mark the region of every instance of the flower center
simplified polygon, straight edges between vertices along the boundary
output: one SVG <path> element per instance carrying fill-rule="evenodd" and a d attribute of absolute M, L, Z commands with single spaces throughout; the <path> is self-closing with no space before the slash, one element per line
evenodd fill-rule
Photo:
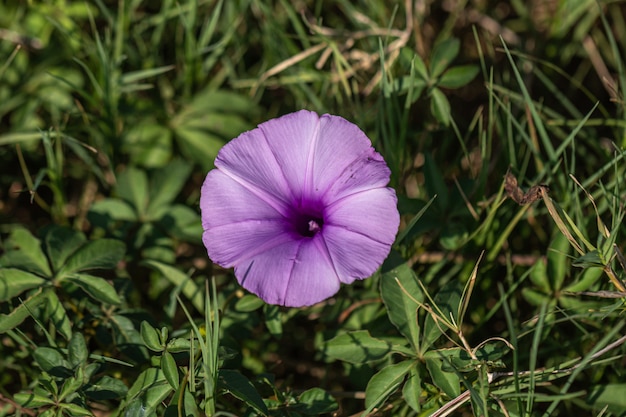
<path fill-rule="evenodd" d="M 297 213 L 292 220 L 292 224 L 295 230 L 300 236 L 307 237 L 311 237 L 315 236 L 318 232 L 322 230 L 324 222 L 322 217 L 318 215 L 314 214 L 302 213 Z"/>

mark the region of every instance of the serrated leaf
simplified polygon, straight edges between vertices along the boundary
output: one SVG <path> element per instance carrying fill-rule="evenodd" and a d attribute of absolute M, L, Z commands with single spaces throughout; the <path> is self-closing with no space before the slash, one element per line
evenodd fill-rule
<path fill-rule="evenodd" d="M 442 74 L 445 69 L 449 67 L 458 54 L 460 49 L 460 43 L 459 39 L 453 38 L 448 38 L 435 45 L 430 60 L 430 76 L 433 78 L 437 78 Z"/>
<path fill-rule="evenodd" d="M 449 69 L 442 75 L 437 84 L 440 87 L 451 89 L 459 88 L 465 86 L 475 78 L 479 71 L 479 67 L 475 65 L 462 65 L 460 66 L 456 66 Z"/>
<path fill-rule="evenodd" d="M 372 337 L 367 329 L 358 331 L 353 331 L 341 334 L 324 343 L 323 353 L 330 358 L 356 364 L 365 363 L 382 359 L 392 351 L 392 344 L 386 341 Z"/>
<path fill-rule="evenodd" d="M 78 272 L 97 269 L 113 269 L 122 259 L 126 249 L 125 245 L 122 241 L 114 239 L 98 239 L 87 243 L 73 253 L 58 272 L 57 277 L 62 280 L 68 275 Z"/>
<path fill-rule="evenodd" d="M 416 366 L 416 362 L 412 360 L 406 360 L 404 361 L 384 368 L 373 376 L 367 384 L 366 391 L 365 405 L 370 410 L 375 407 L 380 407 L 392 393 L 396 391 L 412 368 Z"/>
<path fill-rule="evenodd" d="M 384 303 L 387 309 L 387 313 L 391 322 L 409 342 L 416 352 L 419 350 L 420 340 L 417 312 L 420 305 L 415 301 L 423 302 L 424 297 L 414 272 L 407 264 L 404 264 L 384 274 L 381 279 L 381 295 Z"/>
<path fill-rule="evenodd" d="M 219 383 L 222 389 L 223 389 L 253 408 L 258 412 L 265 416 L 269 415 L 269 411 L 264 403 L 262 398 L 256 389 L 246 377 L 237 371 L 225 369 L 219 369 Z"/>
<path fill-rule="evenodd" d="M 47 281 L 42 278 L 30 272 L 27 272 L 19 269 L 11 268 L 0 268 L 0 301 L 7 301 L 23 292 L 43 285 Z"/>
<path fill-rule="evenodd" d="M 63 283 L 68 282 L 78 286 L 94 299 L 103 303 L 117 305 L 121 303 L 121 301 L 114 287 L 102 278 L 86 274 L 75 274 L 64 279 Z"/>
<path fill-rule="evenodd" d="M 54 271 L 58 271 L 62 266 L 71 254 L 75 252 L 79 248 L 86 242 L 86 238 L 82 233 L 67 227 L 53 225 L 47 230 L 43 239 L 44 247 L 52 265 Z"/>
<path fill-rule="evenodd" d="M 460 395 L 460 383 L 459 378 L 454 372 L 448 372 L 443 370 L 444 364 L 442 359 L 436 358 L 427 358 L 425 360 L 427 368 L 431 376 L 433 383 L 449 397 L 454 398 Z"/>
<path fill-rule="evenodd" d="M 27 271 L 47 277 L 51 277 L 52 273 L 46 257 L 40 246 L 40 241 L 24 228 L 20 227 L 14 229 L 4 243 L 3 247 L 5 252 L 0 259 L 0 266 L 6 268 L 11 267 Z"/>
<path fill-rule="evenodd" d="M 447 127 L 450 123 L 451 117 L 451 109 L 450 104 L 447 98 L 443 92 L 438 88 L 433 88 L 430 95 L 431 97 L 430 104 L 431 112 L 437 121 Z"/>

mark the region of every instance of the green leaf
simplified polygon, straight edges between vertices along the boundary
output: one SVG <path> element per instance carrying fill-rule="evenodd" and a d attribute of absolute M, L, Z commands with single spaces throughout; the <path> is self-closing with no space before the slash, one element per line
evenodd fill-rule
<path fill-rule="evenodd" d="M 404 398 L 407 403 L 415 412 L 419 413 L 421 409 L 420 401 L 421 393 L 421 378 L 418 371 L 417 366 L 411 368 L 408 374 L 407 379 L 403 387 L 402 393 Z"/>
<path fill-rule="evenodd" d="M 62 334 L 67 340 L 70 340 L 72 333 L 72 325 L 65 308 L 54 291 L 50 290 L 46 291 L 47 301 L 45 305 L 45 315 L 44 320 L 52 322 L 58 332 Z"/>
<path fill-rule="evenodd" d="M 0 301 L 7 301 L 27 290 L 42 286 L 46 280 L 32 273 L 18 269 L 10 268 L 0 268 Z"/>
<path fill-rule="evenodd" d="M 89 353 L 86 344 L 84 336 L 78 332 L 74 332 L 69 342 L 68 347 L 68 358 L 70 363 L 73 368 L 86 364 L 87 359 Z"/>
<path fill-rule="evenodd" d="M 36 310 L 38 306 L 46 302 L 48 298 L 45 292 L 40 292 L 33 295 L 8 314 L 0 314 L 0 334 L 1 334 L 13 329 L 19 325 Z"/>
<path fill-rule="evenodd" d="M 126 408 L 126 416 L 149 416 L 154 414 L 157 408 L 172 392 L 172 388 L 166 380 L 161 370 L 157 368 L 149 368 L 141 373 L 128 391 L 127 396 L 130 401 Z"/>
<path fill-rule="evenodd" d="M 430 60 L 430 76 L 433 78 L 438 78 L 444 71 L 444 70 L 450 66 L 452 62 L 457 56 L 460 50 L 460 41 L 455 38 L 448 38 L 440 42 L 434 47 Z"/>
<path fill-rule="evenodd" d="M 460 66 L 456 66 L 449 69 L 442 75 L 437 84 L 440 87 L 451 89 L 454 89 L 462 87 L 466 85 L 474 79 L 479 72 L 479 67 L 475 65 L 462 65 Z"/>
<path fill-rule="evenodd" d="M 86 241 L 86 237 L 82 233 L 67 227 L 52 225 L 46 232 L 43 240 L 44 242 L 44 247 L 54 271 L 58 271 L 66 261 L 70 255 L 83 245 Z"/>
<path fill-rule="evenodd" d="M 91 411 L 76 404 L 72 403 L 62 403 L 58 406 L 68 412 L 70 416 L 83 417 L 92 415 Z"/>
<path fill-rule="evenodd" d="M 387 309 L 387 313 L 391 322 L 410 343 L 415 351 L 419 350 L 420 339 L 417 313 L 419 305 L 416 301 L 423 302 L 423 294 L 413 270 L 406 263 L 384 274 L 381 279 L 381 293 L 383 301 Z"/>
<path fill-rule="evenodd" d="M 598 250 L 594 250 L 585 254 L 575 259 L 572 263 L 573 266 L 584 268 L 596 267 L 600 267 L 600 268 L 604 267 L 604 263 L 602 259 Z"/>
<path fill-rule="evenodd" d="M 265 303 L 263 300 L 256 296 L 251 294 L 246 294 L 236 302 L 235 306 L 235 310 L 246 313 L 252 312 L 257 310 L 262 307 Z"/>
<path fill-rule="evenodd" d="M 264 313 L 265 320 L 265 324 L 270 333 L 274 336 L 278 338 L 282 337 L 282 319 L 279 307 L 275 305 L 265 304 L 263 309 Z"/>
<path fill-rule="evenodd" d="M 447 210 L 449 206 L 449 192 L 442 173 L 431 154 L 427 151 L 425 154 L 424 168 L 425 186 L 428 193 L 431 197 L 437 195 L 435 203 L 441 211 Z"/>
<path fill-rule="evenodd" d="M 178 389 L 179 383 L 179 377 L 178 368 L 174 359 L 171 353 L 167 351 L 163 351 L 161 358 L 161 369 L 166 379 L 170 385 L 174 390 Z"/>
<path fill-rule="evenodd" d="M 201 237 L 203 232 L 201 219 L 197 212 L 189 207 L 178 203 L 177 205 L 169 206 L 162 216 L 159 220 L 159 223 L 170 235 L 180 239 L 192 242 L 201 243 Z"/>
<path fill-rule="evenodd" d="M 320 388 L 312 388 L 302 393 L 298 398 L 298 403 L 294 408 L 300 413 L 307 415 L 317 415 L 330 413 L 338 409 L 338 405 L 334 397 L 324 390 Z"/>
<path fill-rule="evenodd" d="M 262 398 L 256 389 L 246 377 L 237 371 L 225 369 L 219 369 L 219 383 L 223 389 L 253 408 L 261 414 L 267 416 L 269 412 Z"/>
<path fill-rule="evenodd" d="M 114 287 L 102 278 L 86 274 L 75 274 L 64 279 L 64 283 L 68 282 L 77 285 L 93 298 L 98 301 L 103 303 L 117 305 L 121 303 L 121 301 Z"/>
<path fill-rule="evenodd" d="M 172 266 L 153 260 L 148 259 L 141 263 L 161 273 L 171 284 L 178 288 L 179 288 L 183 295 L 190 300 L 192 304 L 199 312 L 203 312 L 204 308 L 204 291 L 202 291 L 189 275 Z"/>
<path fill-rule="evenodd" d="M 189 352 L 191 347 L 191 343 L 189 339 L 179 338 L 173 338 L 167 343 L 166 348 L 167 351 L 172 353 Z"/>
<path fill-rule="evenodd" d="M 11 267 L 24 270 L 47 277 L 51 277 L 52 273 L 47 259 L 40 246 L 40 241 L 24 228 L 20 227 L 14 229 L 4 243 L 3 247 L 5 252 L 0 259 L 0 266 L 4 268 Z"/>
<path fill-rule="evenodd" d="M 457 323 L 459 307 L 464 288 L 463 284 L 458 280 L 451 280 L 443 286 L 433 299 L 435 306 L 431 306 L 436 313 L 435 305 L 440 311 L 441 316 L 448 321 L 453 320 Z M 438 324 L 430 313 L 426 318 L 424 325 L 424 341 L 422 347 L 423 352 L 429 347 L 442 335 L 442 331 L 446 331 L 446 327 L 440 321 Z"/>
<path fill-rule="evenodd" d="M 392 344 L 386 341 L 372 337 L 367 329 L 358 331 L 353 331 L 341 334 L 324 343 L 324 354 L 330 358 L 356 364 L 365 363 L 382 359 L 392 351 Z"/>
<path fill-rule="evenodd" d="M 118 197 L 124 200 L 132 206 L 140 219 L 145 217 L 148 204 L 148 195 L 149 191 L 147 175 L 143 170 L 130 166 L 118 176 L 118 180 L 116 189 Z"/>
<path fill-rule="evenodd" d="M 98 225 L 98 226 L 106 228 L 111 221 L 120 221 L 137 222 L 138 218 L 132 206 L 124 200 L 109 198 L 94 203 L 90 209 L 89 216 L 90 221 Z"/>
<path fill-rule="evenodd" d="M 451 109 L 450 104 L 447 98 L 443 92 L 438 88 L 433 88 L 431 92 L 431 99 L 430 104 L 431 112 L 437 121 L 447 127 L 450 123 L 451 117 Z"/>
<path fill-rule="evenodd" d="M 426 365 L 434 384 L 446 394 L 449 398 L 454 398 L 460 395 L 460 384 L 459 377 L 455 374 L 457 373 L 449 372 L 443 370 L 444 364 L 443 360 L 439 358 L 429 358 L 431 357 L 425 359 Z"/>
<path fill-rule="evenodd" d="M 125 252 L 125 245 L 122 241 L 114 239 L 98 239 L 87 243 L 73 253 L 67 260 L 67 261 L 59 271 L 57 275 L 59 279 L 64 279 L 67 275 L 88 270 L 99 269 L 110 269 L 115 268 L 122 259 Z"/>
<path fill-rule="evenodd" d="M 141 322 L 140 329 L 141 338 L 148 349 L 156 352 L 160 352 L 164 350 L 163 342 L 162 342 L 159 334 L 155 328 L 151 326 L 146 320 Z"/>
<path fill-rule="evenodd" d="M 568 255 L 570 251 L 570 245 L 566 236 L 561 233 L 558 233 L 550 245 L 547 255 L 547 280 L 548 278 L 550 288 L 554 291 L 560 290 L 567 275 L 569 270 L 569 264 Z"/>
<path fill-rule="evenodd" d="M 572 292 L 585 291 L 589 289 L 604 273 L 602 268 L 596 267 L 589 267 L 580 274 L 580 278 L 576 281 L 565 287 L 564 291 Z"/>
<path fill-rule="evenodd" d="M 128 387 L 120 380 L 106 375 L 85 387 L 84 392 L 88 397 L 96 401 L 111 400 L 125 396 L 128 391 Z"/>
<path fill-rule="evenodd" d="M 404 361 L 384 368 L 373 376 L 367 384 L 366 391 L 365 406 L 370 410 L 376 407 L 380 407 L 392 393 L 396 391 L 403 381 L 405 377 L 416 364 L 415 360 L 406 360 Z"/>
<path fill-rule="evenodd" d="M 18 393 L 13 396 L 14 400 L 19 404 L 24 407 L 31 408 L 31 409 L 54 404 L 54 400 L 43 396 L 32 393 Z"/>
<path fill-rule="evenodd" d="M 33 353 L 33 357 L 42 370 L 56 377 L 66 378 L 74 374 L 73 373 L 70 364 L 65 359 L 61 353 L 57 350 L 49 347 L 37 347 Z"/>
<path fill-rule="evenodd" d="M 77 375 L 64 379 L 63 383 L 61 387 L 60 393 L 58 397 L 59 401 L 63 401 L 69 396 L 76 393 L 83 384 L 83 376 L 81 368 L 77 368 Z"/>
<path fill-rule="evenodd" d="M 176 67 L 173 65 L 168 65 L 155 68 L 144 69 L 135 71 L 131 71 L 124 73 L 120 78 L 120 83 L 127 87 L 140 81 L 157 76 L 172 70 Z"/>
<path fill-rule="evenodd" d="M 218 152 L 226 142 L 224 139 L 214 134 L 196 128 L 188 127 L 180 127 L 175 132 L 176 138 L 184 155 L 197 163 L 206 171 L 213 169 L 213 163 Z"/>
<path fill-rule="evenodd" d="M 192 164 L 181 159 L 174 159 L 162 168 L 154 172 L 150 180 L 149 197 L 149 204 L 147 212 L 148 216 L 156 219 L 156 213 L 165 208 L 171 205 L 187 181 L 192 169 Z"/>
<path fill-rule="evenodd" d="M 148 168 L 154 168 L 166 166 L 170 160 L 173 152 L 173 132 L 167 127 L 159 124 L 159 121 L 152 118 L 147 118 L 138 124 L 131 127 L 127 132 L 124 138 L 124 149 L 130 156 L 132 164 Z"/>
<path fill-rule="evenodd" d="M 622 415 L 626 409 L 626 388 L 626 383 L 612 383 L 614 384 L 598 385 L 592 386 L 586 400 L 587 404 L 593 406 L 595 410 L 600 410 L 608 406 L 608 411 L 616 414 L 617 415 Z"/>
<path fill-rule="evenodd" d="M 415 54 L 413 60 L 413 64 L 416 74 L 425 81 L 428 81 L 430 77 L 429 76 L 428 71 L 426 67 L 426 65 L 423 60 L 419 55 Z"/>

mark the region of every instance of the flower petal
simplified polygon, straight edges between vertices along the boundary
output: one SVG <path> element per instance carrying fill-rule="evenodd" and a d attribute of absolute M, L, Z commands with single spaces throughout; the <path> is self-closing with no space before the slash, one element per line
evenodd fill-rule
<path fill-rule="evenodd" d="M 341 174 L 336 176 L 334 182 L 326 192 L 322 198 L 329 204 L 335 201 L 349 195 L 376 188 L 385 188 L 389 181 L 390 177 L 390 171 L 381 155 L 376 152 L 373 148 L 370 148 L 345 168 Z"/>
<path fill-rule="evenodd" d="M 371 190 L 363 191 L 353 194 L 336 201 L 325 210 L 325 227 L 330 225 L 341 227 L 349 231 L 366 236 L 373 240 L 390 246 L 394 241 L 399 225 L 400 218 L 397 209 L 397 199 L 394 191 L 389 188 L 377 188 Z"/>
<path fill-rule="evenodd" d="M 352 283 L 355 279 L 363 279 L 368 277 L 373 274 L 382 263 L 389 253 L 391 246 L 356 232 L 351 231 L 339 226 L 326 225 L 323 232 L 323 236 L 334 265 L 339 275 L 341 283 L 346 284 Z"/>
<path fill-rule="evenodd" d="M 301 200 L 305 190 L 311 189 L 313 154 L 319 131 L 319 116 L 314 112 L 302 110 L 260 124 L 259 128 L 263 133 L 276 161 L 280 167 L 296 202 Z"/>
<path fill-rule="evenodd" d="M 203 229 L 207 230 L 214 227 L 246 220 L 271 219 L 282 219 L 281 212 L 286 209 L 272 199 L 266 200 L 264 195 L 259 196 L 219 170 L 213 170 L 208 173 L 201 190 L 200 205 Z"/>
<path fill-rule="evenodd" d="M 236 265 L 239 261 L 262 254 L 274 247 L 292 241 L 284 219 L 264 219 L 260 220 L 247 220 L 209 228 L 203 234 L 203 240 L 209 256 L 214 262 L 226 268 Z"/>
<path fill-rule="evenodd" d="M 219 152 L 215 161 L 215 167 L 249 188 L 255 188 L 259 192 L 288 203 L 294 198 L 282 170 L 272 152 L 261 129 L 257 128 L 242 134 L 225 145 Z"/>
<path fill-rule="evenodd" d="M 373 149 L 370 141 L 363 131 L 355 125 L 341 117 L 326 114 L 321 117 L 320 122 L 319 138 L 316 143 L 313 171 L 314 187 L 311 191 L 313 196 L 326 193 L 333 184 L 340 182 L 335 193 L 345 188 L 366 186 L 373 188 L 384 186 L 389 182 L 390 172 L 379 154 Z"/>
<path fill-rule="evenodd" d="M 256 294 L 268 303 L 294 307 L 308 306 L 321 301 L 333 295 L 339 290 L 340 282 L 331 261 L 326 255 L 321 238 L 316 237 L 312 239 L 295 239 L 276 246 L 235 266 L 235 274 L 243 287 Z"/>

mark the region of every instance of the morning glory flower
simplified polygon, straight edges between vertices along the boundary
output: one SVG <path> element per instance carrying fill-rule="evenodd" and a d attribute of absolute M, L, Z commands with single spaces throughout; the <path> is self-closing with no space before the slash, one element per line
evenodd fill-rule
<path fill-rule="evenodd" d="M 203 242 L 212 261 L 226 268 L 234 267 L 235 276 L 242 286 L 268 303 L 296 307 L 312 305 L 334 295 L 343 284 L 366 278 L 374 273 L 388 255 L 399 226 L 396 193 L 388 186 L 390 171 L 380 154 L 375 151 L 366 135 L 355 125 L 340 117 L 326 114 L 320 117 L 314 112 L 302 110 L 266 122 L 232 140 L 221 149 L 215 161 L 215 168 L 208 173 L 201 190 L 200 204 L 203 228 Z"/>

